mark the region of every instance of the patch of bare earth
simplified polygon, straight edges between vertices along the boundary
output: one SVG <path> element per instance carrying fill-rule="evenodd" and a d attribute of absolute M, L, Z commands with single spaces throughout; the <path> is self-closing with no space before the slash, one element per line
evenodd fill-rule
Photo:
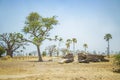
<path fill-rule="evenodd" d="M 120 80 L 120 74 L 116 73 L 113 73 L 112 70 L 113 67 L 111 62 L 104 62 L 90 63 L 88 64 L 84 63 L 80 63 L 76 62 L 65 64 L 60 64 L 56 62 L 44 62 L 28 61 L 22 60 L 24 61 L 15 60 L 11 60 L 13 61 L 0 61 L 0 80 Z"/>

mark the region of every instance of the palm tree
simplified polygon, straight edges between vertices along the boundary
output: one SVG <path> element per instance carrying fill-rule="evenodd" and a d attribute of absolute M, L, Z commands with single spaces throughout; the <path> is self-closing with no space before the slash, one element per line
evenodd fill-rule
<path fill-rule="evenodd" d="M 61 37 L 57 40 L 59 40 L 57 52 L 57 56 L 59 56 L 59 53 L 60 45 L 63 40 Z"/>
<path fill-rule="evenodd" d="M 105 34 L 104 39 L 108 42 L 107 53 L 108 59 L 110 57 L 109 52 L 110 54 L 109 50 L 110 52 L 109 40 L 112 39 L 112 35 L 108 33 L 109 34 Z"/>
<path fill-rule="evenodd" d="M 75 43 L 77 43 L 77 39 L 76 38 L 72 38 L 73 46 L 73 51 L 75 54 Z"/>
<path fill-rule="evenodd" d="M 60 48 L 60 45 L 63 40 L 60 36 L 59 41 L 59 45 L 58 45 Z"/>
<path fill-rule="evenodd" d="M 85 42 L 85 44 L 83 44 L 84 49 L 85 47 L 85 51 L 86 53 L 86 48 L 88 48 L 88 46 Z"/>
<path fill-rule="evenodd" d="M 70 45 L 72 41 L 71 39 L 67 39 L 66 42 L 66 46 L 68 50 L 68 53 L 70 49 Z"/>

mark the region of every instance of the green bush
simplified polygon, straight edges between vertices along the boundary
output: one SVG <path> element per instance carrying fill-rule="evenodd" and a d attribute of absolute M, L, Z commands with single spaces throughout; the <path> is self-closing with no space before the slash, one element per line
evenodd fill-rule
<path fill-rule="evenodd" d="M 43 58 L 45 55 L 46 57 L 46 52 L 44 50 L 42 53 Z"/>
<path fill-rule="evenodd" d="M 4 47 L 3 49 L 0 45 L 0 58 L 1 56 L 1 55 L 5 53 Z"/>
<path fill-rule="evenodd" d="M 119 67 L 120 69 L 120 52 L 118 55 L 117 53 L 114 57 L 114 61 L 115 65 Z"/>
<path fill-rule="evenodd" d="M 114 57 L 114 61 L 115 67 L 113 68 L 113 72 L 115 72 L 120 73 L 120 53 L 116 54 Z"/>

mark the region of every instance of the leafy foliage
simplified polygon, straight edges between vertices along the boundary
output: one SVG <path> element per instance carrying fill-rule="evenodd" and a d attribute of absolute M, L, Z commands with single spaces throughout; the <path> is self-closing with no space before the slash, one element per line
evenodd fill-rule
<path fill-rule="evenodd" d="M 105 35 L 104 38 L 106 41 L 110 41 L 108 40 L 112 39 L 112 35 L 108 33 L 108 34 Z"/>

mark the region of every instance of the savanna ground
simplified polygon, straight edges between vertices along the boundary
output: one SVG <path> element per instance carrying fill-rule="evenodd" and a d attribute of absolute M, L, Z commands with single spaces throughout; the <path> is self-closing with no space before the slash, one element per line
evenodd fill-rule
<path fill-rule="evenodd" d="M 120 73 L 115 73 L 112 71 L 113 67 L 112 60 L 109 61 L 111 62 L 100 62 L 92 63 L 94 62 L 86 63 L 78 63 L 77 61 L 70 63 L 59 64 L 58 62 L 46 62 L 48 61 L 42 62 L 37 62 L 37 58 L 31 58 L 23 60 L 16 59 L 4 60 L 0 60 L 0 80 L 120 80 Z M 44 60 L 46 60 L 49 58 L 45 58 L 44 56 Z"/>

